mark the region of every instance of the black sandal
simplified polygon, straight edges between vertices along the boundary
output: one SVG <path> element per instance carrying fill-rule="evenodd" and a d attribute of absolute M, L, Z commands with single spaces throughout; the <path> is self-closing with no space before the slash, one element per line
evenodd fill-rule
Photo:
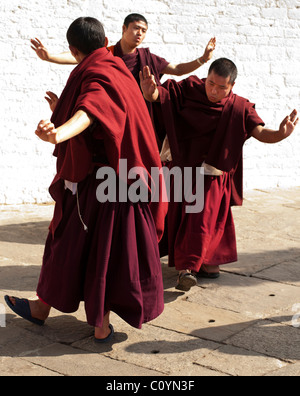
<path fill-rule="evenodd" d="M 112 339 L 114 336 L 114 327 L 110 324 L 109 323 L 109 327 L 111 331 L 111 332 L 107 337 L 103 339 L 99 339 L 95 337 L 94 338 L 94 342 L 98 344 L 102 344 L 109 343 Z"/>
<path fill-rule="evenodd" d="M 206 271 L 205 271 L 202 269 L 201 268 L 197 274 L 196 273 L 197 278 L 215 279 L 216 279 L 220 277 L 220 273 L 219 272 L 215 273 L 210 273 Z"/>
<path fill-rule="evenodd" d="M 12 311 L 24 319 L 31 322 L 32 323 L 37 325 L 42 326 L 44 325 L 44 321 L 39 319 L 33 318 L 31 314 L 30 306 L 29 305 L 29 301 L 26 299 L 21 299 L 16 297 L 12 297 L 15 299 L 15 305 L 13 305 L 8 295 L 4 297 L 7 304 Z"/>

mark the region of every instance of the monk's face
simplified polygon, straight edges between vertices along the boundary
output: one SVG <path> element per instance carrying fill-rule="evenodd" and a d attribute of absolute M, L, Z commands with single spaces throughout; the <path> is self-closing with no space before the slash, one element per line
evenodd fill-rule
<path fill-rule="evenodd" d="M 126 44 L 132 48 L 134 48 L 138 46 L 142 43 L 145 38 L 148 28 L 147 24 L 145 22 L 141 21 L 137 21 L 130 23 L 127 28 L 124 24 L 123 29 L 123 37 L 122 37 L 126 42 Z"/>
<path fill-rule="evenodd" d="M 220 76 L 213 71 L 211 71 L 211 72 L 208 76 L 205 84 L 206 94 L 210 102 L 214 103 L 218 103 L 219 102 L 223 99 L 228 96 L 232 89 L 235 83 L 231 84 L 230 80 L 230 76 L 226 78 Z"/>

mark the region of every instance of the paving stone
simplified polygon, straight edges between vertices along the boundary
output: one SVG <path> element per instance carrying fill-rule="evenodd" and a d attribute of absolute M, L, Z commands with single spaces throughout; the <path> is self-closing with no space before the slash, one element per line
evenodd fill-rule
<path fill-rule="evenodd" d="M 287 366 L 288 363 L 278 360 L 280 359 L 273 358 L 251 351 L 229 345 L 221 346 L 221 347 L 207 355 L 202 360 L 202 364 L 208 367 L 213 367 L 216 371 L 217 369 L 233 376 L 261 376 Z"/>
<path fill-rule="evenodd" d="M 53 214 L 54 206 L 53 202 L 48 204 L 33 204 L 11 205 L 0 205 L 0 211 L 1 215 L 0 220 L 0 225 L 20 224 L 24 223 L 33 222 L 38 222 L 42 221 L 46 222 L 51 220 Z"/>
<path fill-rule="evenodd" d="M 278 359 L 292 362 L 296 362 L 300 360 L 300 333 L 299 328 L 294 328 L 280 323 L 276 323 L 266 320 L 261 320 L 227 340 L 226 343 L 243 348 L 250 351 L 254 351 L 258 353 L 278 358 Z"/>
<path fill-rule="evenodd" d="M 80 349 L 61 344 L 53 344 L 37 351 L 37 352 L 27 356 L 24 360 L 46 368 L 49 370 L 55 371 L 65 376 L 151 376 L 161 374 L 149 369 L 145 369 L 141 367 L 117 360 L 112 359 L 93 352 L 89 353 Z"/>
<path fill-rule="evenodd" d="M 299 241 L 291 240 L 286 240 L 283 244 L 281 239 L 275 237 L 271 239 L 268 235 L 261 238 L 251 238 L 251 240 L 245 239 L 237 242 L 238 252 L 238 262 L 222 266 L 223 271 L 249 276 L 255 274 L 287 261 L 293 261 L 300 258 L 300 245 Z"/>
<path fill-rule="evenodd" d="M 152 322 L 153 325 L 178 332 L 192 335 L 204 339 L 221 342 L 249 326 L 249 321 L 240 314 L 230 311 L 200 304 L 200 303 L 197 304 L 180 300 L 166 305 L 164 313 L 158 318 Z"/>
<path fill-rule="evenodd" d="M 201 359 L 210 351 L 218 348 L 219 344 L 210 341 L 202 340 L 196 337 L 171 331 L 147 324 L 143 326 L 143 330 L 132 329 L 128 325 L 120 323 L 116 325 L 116 321 L 112 321 L 117 331 L 122 332 L 116 335 L 116 342 L 110 347 L 106 345 L 102 346 L 96 346 L 86 339 L 72 344 L 73 347 L 91 351 L 100 350 L 106 356 L 150 369 L 169 375 L 201 375 L 203 368 L 201 365 Z M 213 371 L 212 375 L 217 374 Z"/>
<path fill-rule="evenodd" d="M 31 376 L 35 377 L 42 376 L 61 376 L 56 371 L 52 371 L 42 366 L 34 364 L 30 362 L 26 361 L 26 359 L 22 358 L 0 357 L 0 377 L 21 376 Z"/>
<path fill-rule="evenodd" d="M 282 376 L 287 377 L 299 377 L 300 375 L 300 364 L 299 362 L 295 364 L 289 364 L 283 368 L 279 370 L 277 370 L 268 374 L 267 376 L 274 376 L 278 377 Z"/>
<path fill-rule="evenodd" d="M 52 343 L 52 342 L 43 336 L 39 336 L 25 329 L 12 326 L 8 326 L 6 327 L 0 328 L 0 356 L 5 357 L 22 357 L 27 355 L 32 352 L 44 347 Z"/>
<path fill-rule="evenodd" d="M 1 290 L 11 290 L 14 296 L 21 293 L 23 295 L 20 297 L 24 297 L 24 292 L 31 292 L 33 295 L 32 291 L 36 289 L 38 283 L 40 272 L 40 266 L 10 265 L 0 267 L 0 286 Z"/>
<path fill-rule="evenodd" d="M 44 244 L 25 244 L 6 241 L 8 242 L 1 241 L 0 261 L 0 267 L 36 266 L 41 266 L 44 249 Z M 10 269 L 13 270 L 13 268 Z M 1 240 L 1 235 L 0 239 Z"/>
<path fill-rule="evenodd" d="M 299 270 L 300 266 L 300 256 L 298 261 L 287 261 L 277 265 L 271 267 L 271 268 L 258 272 L 253 276 L 262 279 L 270 280 L 275 282 L 286 283 L 291 285 L 300 286 Z"/>
<path fill-rule="evenodd" d="M 194 288 L 192 293 L 189 294 L 188 301 L 198 304 L 202 304 L 241 313 L 244 316 L 251 318 L 260 318 L 278 316 L 284 311 L 291 309 L 293 305 L 299 303 L 300 297 L 300 293 L 298 287 L 281 283 L 266 281 L 250 277 L 239 276 L 226 273 L 222 273 L 221 277 L 213 282 L 202 280 L 198 283 L 202 287 Z"/>

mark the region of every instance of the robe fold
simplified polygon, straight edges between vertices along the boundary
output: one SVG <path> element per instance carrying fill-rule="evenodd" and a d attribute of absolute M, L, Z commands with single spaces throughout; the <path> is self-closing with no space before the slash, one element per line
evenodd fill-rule
<path fill-rule="evenodd" d="M 115 57 L 105 48 L 101 48 L 88 55 L 72 72 L 57 104 L 51 120 L 57 128 L 62 125 L 80 109 L 94 117 L 93 125 L 72 139 L 56 145 L 54 154 L 57 158 L 57 173 L 49 189 L 56 204 L 45 248 L 41 273 L 37 290 L 38 296 L 49 305 L 63 312 L 71 313 L 77 310 L 80 301 L 84 301 L 88 323 L 93 326 L 102 327 L 103 317 L 108 311 L 114 311 L 132 326 L 139 328 L 146 322 L 160 315 L 163 310 L 163 286 L 158 247 L 158 240 L 162 237 L 167 204 L 160 202 L 119 202 L 118 197 L 119 180 L 129 188 L 133 181 L 123 174 L 119 166 L 119 159 L 126 159 L 128 171 L 136 167 L 143 169 L 145 173 L 143 184 L 150 196 L 153 189 L 163 189 L 163 179 L 156 186 L 151 177 L 151 167 L 161 167 L 160 157 L 156 144 L 155 135 L 145 103 L 133 77 L 121 60 Z M 100 203 L 97 199 L 96 192 L 100 182 L 96 177 L 97 171 L 103 166 L 108 166 L 115 171 L 116 179 L 117 201 Z M 77 184 L 77 192 L 74 196 L 65 186 L 64 180 Z M 87 233 L 84 229 L 83 223 L 87 228 Z"/>
<path fill-rule="evenodd" d="M 242 205 L 243 193 L 242 151 L 245 141 L 250 137 L 253 130 L 257 125 L 265 125 L 255 110 L 255 106 L 246 99 L 238 96 L 232 92 L 219 103 L 213 103 L 208 100 L 205 89 L 205 79 L 201 80 L 195 75 L 179 82 L 169 80 L 159 87 L 160 103 L 155 103 L 154 108 L 158 119 L 162 120 L 168 137 L 172 155 L 172 166 L 197 168 L 204 162 L 224 172 L 222 176 L 204 176 L 204 209 L 198 213 L 185 213 L 186 202 L 179 203 L 171 201 L 176 187 L 172 186 L 168 217 L 169 266 L 175 266 L 178 270 L 189 269 L 198 272 L 202 264 L 213 265 L 223 264 L 237 260 L 235 232 L 231 209 L 231 205 Z M 195 180 L 193 180 L 193 188 L 195 193 Z"/>
<path fill-rule="evenodd" d="M 142 71 L 145 66 L 148 66 L 152 75 L 154 75 L 157 85 L 161 85 L 160 79 L 163 77 L 163 72 L 170 62 L 163 58 L 151 53 L 149 48 L 137 48 L 134 54 L 123 54 L 121 46 L 120 41 L 115 45 L 107 48 L 116 56 L 119 57 L 123 60 L 127 67 L 134 77 L 139 87 L 140 87 L 140 83 L 139 72 Z M 157 122 L 154 121 L 155 114 L 153 111 L 153 103 L 146 101 L 146 104 L 151 118 L 154 122 L 155 129 L 157 141 L 160 150 L 162 145 L 165 133 L 165 129 L 161 128 L 161 124 L 157 119 Z"/>

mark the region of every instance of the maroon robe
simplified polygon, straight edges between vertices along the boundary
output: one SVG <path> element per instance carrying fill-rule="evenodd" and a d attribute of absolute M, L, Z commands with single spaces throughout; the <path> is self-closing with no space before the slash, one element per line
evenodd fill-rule
<path fill-rule="evenodd" d="M 84 110 L 96 118 L 93 128 L 88 129 L 74 138 L 56 146 L 54 153 L 57 158 L 57 174 L 50 187 L 50 193 L 54 195 L 58 180 L 67 180 L 73 182 L 80 182 L 89 174 L 94 158 L 104 153 L 107 158 L 108 163 L 119 176 L 119 159 L 127 159 L 128 170 L 137 167 L 144 168 L 148 175 L 148 188 L 151 192 L 151 167 L 161 168 L 161 163 L 158 149 L 155 144 L 155 135 L 152 124 L 140 91 L 137 87 L 131 74 L 120 59 L 113 56 L 105 47 L 94 52 L 87 57 L 73 70 L 52 116 L 51 120 L 57 127 L 63 124 L 79 110 Z M 167 209 L 167 204 L 160 202 L 151 202 L 150 206 L 157 229 L 158 239 L 162 237 L 164 226 L 164 220 Z M 53 230 L 57 224 L 59 217 L 54 219 Z M 162 191 L 162 178 L 158 187 Z"/>
<path fill-rule="evenodd" d="M 149 48 L 137 48 L 133 54 L 123 54 L 121 46 L 120 41 L 114 46 L 108 47 L 108 48 L 115 56 L 119 57 L 123 60 L 127 67 L 134 77 L 139 87 L 140 87 L 140 83 L 139 72 L 142 71 L 145 66 L 148 66 L 152 75 L 154 75 L 157 85 L 161 85 L 160 79 L 162 78 L 164 69 L 169 65 L 169 62 L 165 59 L 154 54 L 150 52 Z M 165 129 L 162 129 L 159 121 L 155 122 L 154 118 L 155 114 L 153 111 L 153 103 L 146 101 L 147 107 L 152 120 L 154 120 L 155 128 L 156 135 L 159 148 L 161 148 L 165 133 Z"/>
<path fill-rule="evenodd" d="M 157 85 L 161 85 L 160 79 L 162 78 L 164 69 L 169 65 L 169 62 L 163 58 L 151 53 L 149 48 L 137 48 L 133 54 L 123 54 L 120 41 L 115 45 L 107 48 L 116 56 L 121 58 L 134 77 L 139 87 L 140 87 L 140 81 L 139 72 L 142 71 L 145 66 L 148 66 L 152 75 L 154 75 Z M 156 114 L 153 110 L 153 102 L 145 101 L 146 104 L 155 129 L 157 144 L 161 151 L 163 141 L 166 133 L 163 123 L 160 118 L 157 118 Z M 164 226 L 165 232 L 159 244 L 160 254 L 161 257 L 168 255 L 168 243 L 167 218 Z"/>
<path fill-rule="evenodd" d="M 120 41 L 115 45 L 107 48 L 116 56 L 121 58 L 124 62 L 131 73 L 132 73 L 138 84 L 140 87 L 140 82 L 139 73 L 145 66 L 149 66 L 152 75 L 153 74 L 158 85 L 161 85 L 160 80 L 163 75 L 163 70 L 170 64 L 167 60 L 151 53 L 149 48 L 137 48 L 133 54 L 123 54 L 121 46 Z"/>
<path fill-rule="evenodd" d="M 121 175 L 119 159 L 127 159 L 128 171 L 136 166 L 143 168 L 149 176 L 147 188 L 151 193 L 151 167 L 161 167 L 159 154 L 156 146 L 154 130 L 144 101 L 134 79 L 122 61 L 111 54 L 105 47 L 89 55 L 74 69 L 58 102 L 51 120 L 57 127 L 65 123 L 77 110 L 84 110 L 95 118 L 92 126 L 76 137 L 57 145 L 54 153 L 57 157 L 57 173 L 49 190 L 56 203 L 54 214 L 46 244 L 41 273 L 37 291 L 38 296 L 49 305 L 63 312 L 69 313 L 77 310 L 80 301 L 84 301 L 88 323 L 97 327 L 102 327 L 103 317 L 108 311 L 114 311 L 131 325 L 140 328 L 142 324 L 157 317 L 163 310 L 163 286 L 158 247 L 158 241 L 163 233 L 164 219 L 167 208 L 166 204 L 156 203 L 106 202 L 101 204 L 96 197 L 96 191 L 100 182 L 96 178 L 96 171 L 103 165 L 109 166 L 115 170 L 117 176 Z M 78 194 L 74 195 L 64 188 L 64 179 L 78 184 Z M 83 223 L 88 227 L 87 233 L 83 227 Z M 162 188 L 160 179 L 160 184 L 154 188 Z"/>
<path fill-rule="evenodd" d="M 168 215 L 169 247 L 169 266 L 175 266 L 178 270 L 189 269 L 198 272 L 202 264 L 213 265 L 225 264 L 237 260 L 235 232 L 231 209 L 232 204 L 242 205 L 242 149 L 245 142 L 254 128 L 264 124 L 255 111 L 254 105 L 247 100 L 232 93 L 218 104 L 211 103 L 207 98 L 205 90 L 205 81 L 193 76 L 179 82 L 169 80 L 158 88 L 160 95 L 160 104 L 155 104 L 155 108 L 163 120 L 169 140 L 174 166 L 197 168 L 204 162 L 224 172 L 222 176 L 204 176 L 204 209 L 199 213 L 185 213 L 186 202 L 179 203 L 172 202 L 173 190 L 171 192 L 171 199 Z M 195 190 L 195 179 L 193 187 Z"/>

